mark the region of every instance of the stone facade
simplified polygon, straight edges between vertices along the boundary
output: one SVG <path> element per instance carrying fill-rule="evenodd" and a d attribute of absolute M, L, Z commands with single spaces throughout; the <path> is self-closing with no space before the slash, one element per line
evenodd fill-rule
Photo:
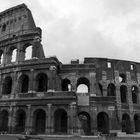
<path fill-rule="evenodd" d="M 9 133 L 20 133 L 24 132 L 31 133 L 58 134 L 90 135 L 95 135 L 99 132 L 104 133 L 120 132 L 129 133 L 136 133 L 140 131 L 140 96 L 139 92 L 140 84 L 140 63 L 119 60 L 100 58 L 85 58 L 83 64 L 79 63 L 79 60 L 72 60 L 70 64 L 63 64 L 55 57 L 45 58 L 44 52 L 41 43 L 41 29 L 36 26 L 31 13 L 25 4 L 22 4 L 0 13 L 0 63 L 1 61 L 0 70 L 0 131 L 6 131 Z M 76 92 L 80 85 L 83 85 L 87 87 L 87 92 L 83 93 Z M 26 60 L 27 47 L 31 47 L 32 51 L 31 58 Z M 16 53 L 16 58 L 13 58 L 13 53 Z"/>

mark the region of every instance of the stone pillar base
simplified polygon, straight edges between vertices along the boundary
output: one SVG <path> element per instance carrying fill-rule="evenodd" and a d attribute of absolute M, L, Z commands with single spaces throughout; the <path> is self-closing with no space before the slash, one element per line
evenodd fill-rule
<path fill-rule="evenodd" d="M 9 128 L 8 126 L 8 133 L 12 134 L 12 131 L 13 129 L 11 125 Z"/>
<path fill-rule="evenodd" d="M 45 133 L 51 135 L 49 134 L 53 134 L 53 128 L 51 127 L 47 127 L 45 131 Z"/>
<path fill-rule="evenodd" d="M 91 134 L 97 136 L 98 135 L 98 131 L 94 129 L 94 130 L 91 131 Z"/>
<path fill-rule="evenodd" d="M 25 132 L 26 134 L 30 134 L 34 131 L 32 131 L 32 127 L 28 126 L 25 128 Z"/>
<path fill-rule="evenodd" d="M 74 131 L 73 133 L 73 129 L 68 129 L 68 134 L 73 135 Z"/>
<path fill-rule="evenodd" d="M 52 127 L 50 127 L 50 134 L 53 134 L 54 132 L 54 128 Z"/>

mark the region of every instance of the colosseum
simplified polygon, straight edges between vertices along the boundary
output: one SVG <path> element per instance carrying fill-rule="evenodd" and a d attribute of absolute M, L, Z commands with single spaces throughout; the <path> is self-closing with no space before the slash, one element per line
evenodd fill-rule
<path fill-rule="evenodd" d="M 44 54 L 43 47 L 41 44 L 41 29 L 35 25 L 31 12 L 25 4 L 22 4 L 6 10 L 0 13 L 0 91 L 0 132 L 15 133 L 20 133 L 24 132 L 38 134 L 43 134 L 52 135 L 56 134 L 79 135 L 97 135 L 99 132 L 104 134 L 113 133 L 136 134 L 140 132 L 140 96 L 139 92 L 140 86 L 140 63 L 130 61 L 102 58 L 84 58 L 84 63 L 79 63 L 79 60 L 72 60 L 70 64 L 63 64 L 55 57 L 46 58 Z M 30 60 L 27 58 L 28 47 L 32 49 Z M 84 84 L 86 91 L 78 91 L 78 88 Z M 16 58 L 13 57 L 14 54 Z"/>

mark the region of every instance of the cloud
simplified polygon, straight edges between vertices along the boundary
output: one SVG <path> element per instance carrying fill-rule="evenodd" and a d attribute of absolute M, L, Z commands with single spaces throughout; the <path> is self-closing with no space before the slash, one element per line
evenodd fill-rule
<path fill-rule="evenodd" d="M 53 39 L 57 42 L 54 46 L 59 46 L 62 55 L 64 59 L 61 57 L 63 61 L 73 57 L 82 58 L 86 56 L 92 56 L 107 57 L 125 59 L 131 59 L 131 52 L 135 53 L 135 48 L 139 45 L 137 37 L 139 33 L 138 31 L 139 27 L 138 26 L 133 29 L 133 24 L 136 24 L 139 19 L 138 14 L 139 16 L 139 9 L 135 10 L 136 3 L 129 2 L 125 1 L 121 2 L 120 0 L 117 2 L 107 1 L 92 1 L 77 3 L 81 6 L 74 5 L 76 6 L 71 8 L 75 11 L 67 12 L 63 15 L 64 9 L 60 6 L 56 7 L 58 11 L 60 7 L 62 8 L 61 12 L 61 18 L 57 18 L 57 22 L 52 25 L 50 32 L 55 33 L 55 37 L 50 35 L 51 43 Z M 67 49 L 70 55 L 71 56 L 65 56 L 67 53 Z M 65 22 L 65 18 L 67 18 L 67 22 Z M 58 25 L 62 25 L 61 27 L 57 27 Z M 68 23 L 72 23 L 69 26 Z M 49 46 L 52 46 L 50 42 Z M 74 9 L 79 9 L 77 11 Z M 137 35 L 135 34 L 137 30 Z M 59 53 L 58 56 L 61 56 Z"/>
<path fill-rule="evenodd" d="M 133 11 L 138 9 L 139 11 L 140 1 L 138 0 L 116 0 L 118 1 L 114 0 L 105 0 L 103 1 L 105 6 L 109 9 L 112 14 L 124 14 L 122 15 L 127 14 L 128 14 L 132 12 L 133 12 Z"/>
<path fill-rule="evenodd" d="M 12 1 L 8 0 L 2 0 L 2 6 L 0 7 L 0 11 L 4 10 L 9 7 L 14 6 L 21 3 L 26 3 L 30 10 L 31 10 L 37 26 L 41 27 L 43 32 L 43 37 L 42 41 L 44 48 L 46 56 L 52 55 L 56 55 L 63 63 L 67 62 L 74 58 L 80 58 L 81 61 L 85 56 L 96 57 L 105 57 L 121 59 L 126 59 L 131 60 L 140 61 L 139 55 L 140 51 L 140 38 L 139 40 L 140 32 L 140 1 L 138 0 L 99 0 L 58 0 L 36 0 L 35 2 L 32 0 L 16 0 Z"/>

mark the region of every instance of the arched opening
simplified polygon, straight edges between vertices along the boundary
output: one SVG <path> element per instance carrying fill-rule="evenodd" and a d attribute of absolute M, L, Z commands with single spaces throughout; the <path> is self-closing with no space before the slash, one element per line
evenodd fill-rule
<path fill-rule="evenodd" d="M 15 132 L 20 133 L 25 131 L 25 123 L 26 115 L 25 111 L 20 109 L 20 111 L 19 109 L 16 113 L 16 119 Z"/>
<path fill-rule="evenodd" d="M 67 122 L 68 118 L 67 113 L 64 109 L 59 109 L 55 111 L 54 114 L 54 129 L 55 133 L 67 133 Z"/>
<path fill-rule="evenodd" d="M 131 132 L 131 127 L 130 118 L 128 114 L 123 114 L 122 119 L 122 132 L 127 132 L 125 133 L 130 134 Z"/>
<path fill-rule="evenodd" d="M 135 105 L 136 104 L 138 103 L 138 88 L 136 86 L 132 86 L 131 90 L 132 94 L 132 101 Z"/>
<path fill-rule="evenodd" d="M 6 31 L 6 25 L 5 22 L 2 26 L 2 32 Z"/>
<path fill-rule="evenodd" d="M 0 131 L 6 131 L 7 133 L 8 129 L 8 119 L 9 115 L 7 111 L 6 110 L 2 110 L 4 111 L 0 112 Z"/>
<path fill-rule="evenodd" d="M 116 88 L 114 84 L 112 83 L 110 83 L 107 88 L 107 95 L 110 96 L 116 96 Z"/>
<path fill-rule="evenodd" d="M 100 94 L 101 95 L 103 96 L 103 86 L 99 83 L 98 82 L 98 86 Z"/>
<path fill-rule="evenodd" d="M 87 85 L 83 84 L 80 84 L 77 88 L 77 93 L 88 93 L 88 89 Z"/>
<path fill-rule="evenodd" d="M 140 132 L 140 116 L 137 114 L 135 114 L 134 117 L 134 122 L 135 128 L 135 132 Z"/>
<path fill-rule="evenodd" d="M 38 92 L 40 92 L 47 91 L 48 83 L 48 78 L 46 74 L 42 73 L 41 73 L 37 75 L 36 80 L 36 87 Z"/>
<path fill-rule="evenodd" d="M 82 77 L 78 79 L 77 82 L 77 93 L 86 93 L 90 92 L 90 83 L 88 79 L 84 77 Z"/>
<path fill-rule="evenodd" d="M 20 92 L 23 93 L 27 93 L 28 91 L 29 81 L 29 77 L 28 76 L 24 74 L 25 75 L 22 75 L 19 79 Z"/>
<path fill-rule="evenodd" d="M 33 59 L 32 58 L 32 45 L 30 45 L 26 47 L 25 52 L 25 60 Z"/>
<path fill-rule="evenodd" d="M 126 75 L 122 73 L 122 74 L 119 75 L 119 82 L 121 83 L 125 83 L 126 81 Z"/>
<path fill-rule="evenodd" d="M 44 133 L 45 133 L 46 118 L 46 114 L 44 110 L 40 109 L 39 109 L 35 111 L 34 114 L 34 125 L 33 123 L 34 127 L 36 133 L 41 133 L 39 134 Z"/>
<path fill-rule="evenodd" d="M 13 47 L 10 47 L 7 53 L 7 63 L 16 62 L 17 48 L 15 46 L 11 46 Z"/>
<path fill-rule="evenodd" d="M 78 116 L 80 123 L 81 128 L 85 135 L 90 135 L 91 133 L 90 120 L 90 115 L 86 112 L 80 112 L 78 115 Z"/>
<path fill-rule="evenodd" d="M 3 52 L 4 51 L 0 50 L 0 64 L 3 64 Z"/>
<path fill-rule="evenodd" d="M 127 87 L 125 85 L 121 85 L 120 90 L 121 97 L 121 101 L 122 103 L 126 103 L 127 101 Z"/>
<path fill-rule="evenodd" d="M 61 83 L 62 91 L 71 91 L 71 84 L 70 80 L 66 78 L 67 79 L 63 79 Z"/>
<path fill-rule="evenodd" d="M 12 57 L 11 62 L 16 62 L 17 49 L 14 49 L 12 52 L 12 56 L 11 54 Z"/>
<path fill-rule="evenodd" d="M 4 80 L 2 94 L 5 95 L 9 95 L 11 93 L 12 89 L 12 78 L 10 77 L 6 77 Z"/>
<path fill-rule="evenodd" d="M 101 132 L 103 134 L 108 134 L 109 132 L 109 119 L 108 114 L 104 112 L 100 112 L 99 114 L 98 112 L 97 119 L 97 126 L 98 132 Z"/>

